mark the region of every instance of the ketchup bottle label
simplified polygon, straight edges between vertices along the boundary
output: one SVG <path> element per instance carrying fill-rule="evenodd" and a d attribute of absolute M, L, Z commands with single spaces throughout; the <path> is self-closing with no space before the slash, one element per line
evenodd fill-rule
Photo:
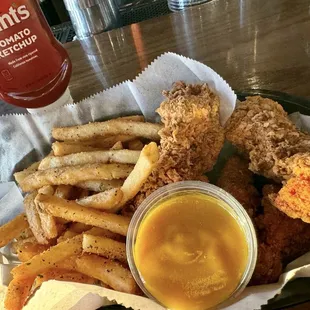
<path fill-rule="evenodd" d="M 36 0 L 19 0 L 13 1 L 1 0 L 0 11 L 0 95 L 4 101 L 17 105 L 30 108 L 45 106 L 57 100 L 64 92 L 68 85 L 71 73 L 71 62 L 65 50 L 54 37 Z"/>

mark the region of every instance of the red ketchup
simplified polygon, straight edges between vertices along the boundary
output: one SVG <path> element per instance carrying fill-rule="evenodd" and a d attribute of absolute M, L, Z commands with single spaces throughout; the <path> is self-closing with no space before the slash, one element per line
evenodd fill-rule
<path fill-rule="evenodd" d="M 11 104 L 30 109 L 44 107 L 53 103 L 58 102 L 68 93 L 67 89 L 71 75 L 72 67 L 69 57 L 66 51 L 59 42 L 55 39 L 41 10 L 37 0 L 0 0 L 0 99 Z"/>

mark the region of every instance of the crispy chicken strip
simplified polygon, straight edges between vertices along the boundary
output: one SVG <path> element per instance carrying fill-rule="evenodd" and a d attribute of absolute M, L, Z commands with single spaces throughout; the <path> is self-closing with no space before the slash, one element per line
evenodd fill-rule
<path fill-rule="evenodd" d="M 253 184 L 253 174 L 248 168 L 248 161 L 243 159 L 238 156 L 234 156 L 229 158 L 221 172 L 220 176 L 218 180 L 217 185 L 227 191 L 239 201 L 248 213 L 251 218 L 255 216 L 257 209 L 260 205 L 260 198 L 259 194 L 257 190 Z"/>
<path fill-rule="evenodd" d="M 222 148 L 224 141 L 224 130 L 220 124 L 219 111 L 220 102 L 219 97 L 210 90 L 207 84 L 197 85 L 186 84 L 182 82 L 177 82 L 171 91 L 163 92 L 167 99 L 163 101 L 157 111 L 165 127 L 159 131 L 160 138 L 160 157 L 158 166 L 146 182 L 141 190 L 132 203 L 137 207 L 145 198 L 148 195 L 160 187 L 170 183 L 185 180 L 191 180 L 200 179 L 202 174 L 212 169 Z"/>
<path fill-rule="evenodd" d="M 280 186 L 276 185 L 266 185 L 263 189 L 263 196 L 262 203 L 264 210 L 263 214 L 258 216 L 254 220 L 257 230 L 259 244 L 258 253 L 258 259 L 256 268 L 250 284 L 254 285 L 272 283 L 277 281 L 285 266 L 289 263 L 310 250 L 310 225 L 298 219 L 292 219 L 285 214 L 274 207 L 273 200 L 276 196 Z"/>
<path fill-rule="evenodd" d="M 250 164 L 249 168 L 256 173 L 279 182 L 290 178 L 292 173 L 292 156 L 296 154 L 307 152 L 310 148 L 310 136 L 302 132 L 288 119 L 287 114 L 280 105 L 275 101 L 257 96 L 252 97 L 247 97 L 245 101 L 240 103 L 229 120 L 225 128 L 226 138 L 241 151 L 247 154 L 250 160 Z"/>
<path fill-rule="evenodd" d="M 227 139 L 235 145 L 240 150 L 249 156 L 250 162 L 249 168 L 254 172 L 273 179 L 278 182 L 287 182 L 281 190 L 274 202 L 275 206 L 293 218 L 299 218 L 310 223 L 310 172 L 305 172 L 310 170 L 310 135 L 302 132 L 289 120 L 286 113 L 283 109 L 277 102 L 257 96 L 253 97 L 249 97 L 239 105 L 229 120 L 225 129 Z"/>
<path fill-rule="evenodd" d="M 294 156 L 294 160 L 292 165 L 293 169 L 293 177 L 289 180 L 287 182 L 279 192 L 278 196 L 275 199 L 275 206 L 289 216 L 293 218 L 301 218 L 304 222 L 310 223 L 310 153 L 306 153 L 304 154 L 298 154 Z"/>

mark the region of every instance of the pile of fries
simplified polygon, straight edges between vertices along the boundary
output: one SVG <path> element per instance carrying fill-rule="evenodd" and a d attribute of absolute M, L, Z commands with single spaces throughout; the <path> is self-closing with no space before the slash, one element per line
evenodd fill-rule
<path fill-rule="evenodd" d="M 137 286 L 129 270 L 127 263 L 125 241 L 130 219 L 131 218 L 120 214 L 121 209 L 136 195 L 158 162 L 159 154 L 156 142 L 160 140 L 158 133 L 162 125 L 145 122 L 143 116 L 131 116 L 98 123 L 91 123 L 79 126 L 53 129 L 52 136 L 57 141 L 52 144 L 52 151 L 46 158 L 15 174 L 15 178 L 23 192 L 28 193 L 24 200 L 25 212 L 0 228 L 0 248 L 12 242 L 12 246 L 22 263 L 12 270 L 13 279 L 8 288 L 5 301 L 6 310 L 20 310 L 34 291 L 45 281 L 52 279 L 100 285 L 123 292 L 134 294 L 139 293 Z"/>

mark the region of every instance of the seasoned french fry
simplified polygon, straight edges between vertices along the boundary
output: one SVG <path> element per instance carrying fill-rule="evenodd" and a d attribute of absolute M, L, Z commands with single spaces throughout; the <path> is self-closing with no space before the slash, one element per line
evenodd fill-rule
<path fill-rule="evenodd" d="M 35 241 L 35 242 L 28 240 L 28 242 L 24 242 L 15 246 L 17 253 L 16 253 L 18 257 L 21 262 L 25 262 L 29 260 L 33 257 L 41 253 L 49 248 L 49 245 L 44 245 L 40 244 Z"/>
<path fill-rule="evenodd" d="M 47 239 L 52 239 L 58 236 L 58 232 L 56 220 L 55 218 L 39 208 L 36 203 L 35 199 L 35 204 L 40 218 L 41 226 L 43 230 L 44 234 Z M 55 190 L 53 186 L 45 186 L 40 189 L 39 190 L 38 192 L 43 194 L 52 195 L 54 194 Z"/>
<path fill-rule="evenodd" d="M 159 157 L 159 151 L 157 146 L 155 142 L 151 142 L 143 148 L 137 163 L 131 173 L 125 181 L 121 188 L 122 192 L 123 192 L 123 196 L 122 200 L 117 207 L 110 211 L 116 212 L 120 209 L 130 200 L 137 194 L 157 164 Z"/>
<path fill-rule="evenodd" d="M 30 277 L 30 278 L 21 279 L 17 278 L 12 280 L 9 285 L 6 294 L 4 302 L 5 309 L 8 310 L 21 310 L 23 307 L 27 299 L 33 283 L 34 279 L 34 277 Z"/>
<path fill-rule="evenodd" d="M 73 189 L 71 185 L 61 185 L 57 186 L 57 187 L 54 195 L 60 198 L 66 199 L 70 199 L 72 192 Z"/>
<path fill-rule="evenodd" d="M 17 183 L 20 184 L 26 177 L 34 172 L 38 169 L 40 162 L 41 161 L 33 163 L 31 166 L 30 166 L 22 171 L 14 173 L 14 177 Z"/>
<path fill-rule="evenodd" d="M 115 143 L 111 148 L 111 150 L 120 150 L 124 149 L 122 142 L 119 141 Z"/>
<path fill-rule="evenodd" d="M 120 179 L 119 180 L 115 179 L 113 180 L 93 180 L 81 182 L 75 185 L 78 187 L 89 190 L 89 191 L 100 192 L 114 188 L 122 187 L 124 180 Z"/>
<path fill-rule="evenodd" d="M 23 230 L 21 234 L 17 237 L 16 238 L 17 241 L 29 239 L 28 238 L 34 237 L 34 236 L 30 228 L 31 227 L 28 227 L 24 230 Z M 26 221 L 26 217 L 25 215 L 25 219 Z"/>
<path fill-rule="evenodd" d="M 72 238 L 79 234 L 80 233 L 75 232 L 71 230 L 66 230 L 68 231 L 65 231 L 63 235 L 62 235 L 57 239 L 57 243 L 59 243 L 71 238 Z"/>
<path fill-rule="evenodd" d="M 100 180 L 104 179 L 108 180 L 115 179 L 120 179 L 128 176 L 133 169 L 133 165 L 123 164 L 89 164 L 85 165 L 57 168 L 40 171 L 38 171 L 30 175 L 23 180 L 20 185 L 23 191 L 28 192 L 47 185 L 74 185 L 78 183 L 83 181 L 94 180 Z"/>
<path fill-rule="evenodd" d="M 76 202 L 81 205 L 101 210 L 108 212 L 121 202 L 123 195 L 122 189 L 121 191 L 120 187 L 115 189 L 111 189 L 97 194 L 80 199 L 79 198 Z"/>
<path fill-rule="evenodd" d="M 93 227 L 90 225 L 88 225 L 81 223 L 76 222 L 71 224 L 69 229 L 74 232 L 79 233 L 81 233 L 91 229 Z"/>
<path fill-rule="evenodd" d="M 141 151 L 143 149 L 144 145 L 141 141 L 142 140 L 136 139 L 135 140 L 129 141 L 128 144 L 128 149 L 131 150 L 137 150 Z"/>
<path fill-rule="evenodd" d="M 43 244 L 48 244 L 48 241 L 45 235 L 44 231 L 42 227 L 40 218 L 35 201 L 35 200 L 37 193 L 36 191 L 26 196 L 24 200 L 24 206 L 28 222 L 31 229 L 38 243 Z"/>
<path fill-rule="evenodd" d="M 96 122 L 78 126 L 57 128 L 53 128 L 52 133 L 54 139 L 64 141 L 69 140 L 81 141 L 88 140 L 99 137 L 123 134 L 138 137 L 142 137 L 157 141 L 160 139 L 158 132 L 163 126 L 159 124 L 155 124 L 144 122 L 136 122 L 125 120 L 111 120 L 104 122 L 96 123 Z"/>
<path fill-rule="evenodd" d="M 135 137 L 128 135 L 114 135 L 116 136 L 111 136 L 103 138 L 96 138 L 91 140 L 79 141 L 54 142 L 52 145 L 54 156 L 62 156 L 76 153 L 85 152 L 98 151 L 106 149 L 107 150 L 109 149 L 118 142 L 126 142 L 134 139 Z"/>
<path fill-rule="evenodd" d="M 40 193 L 48 195 L 54 195 L 55 191 L 55 188 L 53 186 L 49 185 L 45 186 L 39 189 L 38 192 L 39 193 Z"/>
<path fill-rule="evenodd" d="M 42 160 L 38 170 L 43 170 L 68 166 L 73 166 L 89 164 L 96 163 L 108 163 L 110 162 L 115 163 L 132 164 L 136 164 L 139 157 L 140 153 L 139 151 L 129 150 L 123 150 L 118 150 L 98 151 L 75 153 L 77 154 L 71 154 L 64 156 L 49 156 Z"/>
<path fill-rule="evenodd" d="M 53 267 L 61 269 L 71 270 L 72 271 L 76 271 L 76 260 L 79 256 L 79 254 L 75 255 L 73 255 L 66 259 L 55 263 L 55 265 Z"/>
<path fill-rule="evenodd" d="M 91 145 L 98 147 L 99 147 L 102 149 L 111 149 L 116 143 L 121 142 L 121 143 L 130 141 L 134 139 L 135 137 L 130 135 L 124 134 L 119 134 L 121 135 L 116 135 L 105 137 L 101 137 L 89 140 L 83 141 L 78 141 L 78 143 L 92 143 Z"/>
<path fill-rule="evenodd" d="M 86 233 L 95 236 L 101 236 L 106 238 L 113 239 L 113 240 L 125 243 L 126 239 L 124 236 L 117 234 L 105 229 L 97 227 L 93 227 L 93 228 L 87 231 Z"/>
<path fill-rule="evenodd" d="M 49 280 L 53 280 L 64 281 L 81 283 L 88 284 L 96 284 L 97 280 L 93 278 L 76 271 L 67 270 L 65 269 L 56 268 L 52 268 L 45 271 L 43 272 L 35 278 L 32 288 L 32 290 L 34 290 L 38 288 L 42 285 L 42 283 L 47 281 Z"/>
<path fill-rule="evenodd" d="M 129 270 L 125 268 L 120 264 L 114 261 L 95 255 L 89 255 L 85 254 L 76 260 L 77 270 L 91 277 L 98 279 L 112 288 L 118 291 L 132 294 L 136 292 L 137 286 Z"/>
<path fill-rule="evenodd" d="M 95 147 L 88 145 L 79 144 L 74 142 L 59 142 L 57 141 L 52 144 L 52 148 L 55 156 L 62 156 L 70 154 L 78 153 L 83 152 L 97 151 L 101 149 L 102 148 Z"/>
<path fill-rule="evenodd" d="M 77 236 L 67 240 L 49 248 L 49 249 L 31 258 L 31 259 L 12 269 L 11 273 L 13 274 L 14 278 L 27 278 L 35 276 L 44 270 L 56 265 L 57 263 L 62 261 L 71 256 L 80 254 L 82 251 L 82 235 L 77 235 Z"/>
<path fill-rule="evenodd" d="M 140 122 L 144 122 L 145 120 L 144 116 L 142 115 L 135 115 L 131 116 L 126 116 L 117 118 L 117 120 L 130 121 Z"/>
<path fill-rule="evenodd" d="M 9 222 L 0 227 L 0 248 L 6 245 L 12 240 L 17 237 L 25 230 L 29 227 L 25 214 L 21 214 L 19 215 Z"/>
<path fill-rule="evenodd" d="M 83 242 L 82 244 L 84 252 L 96 254 L 114 260 L 118 260 L 123 263 L 127 264 L 126 251 L 126 246 L 124 243 L 120 242 L 107 238 L 99 236 L 95 236 L 85 233 L 83 236 Z"/>
<path fill-rule="evenodd" d="M 130 219 L 122 216 L 103 212 L 81 206 L 75 202 L 66 200 L 53 196 L 38 194 L 37 200 L 40 205 L 40 207 L 49 213 L 54 216 L 61 217 L 69 221 L 78 222 L 110 230 L 110 231 L 126 236 L 130 220 Z"/>

